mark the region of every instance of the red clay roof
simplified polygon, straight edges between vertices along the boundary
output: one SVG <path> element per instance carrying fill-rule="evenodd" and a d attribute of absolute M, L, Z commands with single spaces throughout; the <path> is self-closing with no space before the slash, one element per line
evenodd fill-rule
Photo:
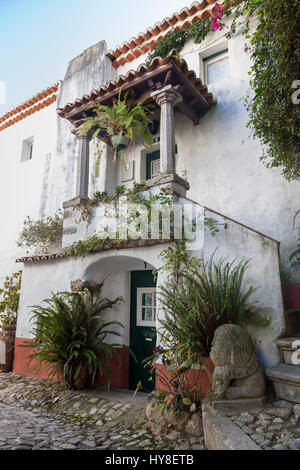
<path fill-rule="evenodd" d="M 11 126 L 25 118 L 30 115 L 50 105 L 57 100 L 57 93 L 59 82 L 51 86 L 34 96 L 30 99 L 13 109 L 9 111 L 0 117 L 0 131 L 1 131 Z"/>
<path fill-rule="evenodd" d="M 76 114 L 76 111 L 80 112 L 82 108 L 85 108 L 99 102 L 111 93 L 115 92 L 122 87 L 126 87 L 127 84 L 133 83 L 142 77 L 147 78 L 147 75 L 154 71 L 158 70 L 169 64 L 175 66 L 183 74 L 202 97 L 208 105 L 213 104 L 213 98 L 212 94 L 208 92 L 207 87 L 203 85 L 201 80 L 197 78 L 195 72 L 189 70 L 186 61 L 173 55 L 175 51 L 173 51 L 165 58 L 155 57 L 150 65 L 141 64 L 136 71 L 132 70 L 125 75 L 120 75 L 116 81 L 111 81 L 106 85 L 97 90 L 92 90 L 89 95 L 84 95 L 81 99 L 77 99 L 74 103 L 69 103 L 63 108 L 58 109 L 57 111 L 60 116 L 65 118 L 69 118 L 69 113 Z"/>
<path fill-rule="evenodd" d="M 108 51 L 107 55 L 112 61 L 115 68 L 123 65 L 127 62 L 130 62 L 148 51 L 147 42 L 153 40 L 155 37 L 155 41 L 165 36 L 166 32 L 171 28 L 175 30 L 181 30 L 186 25 L 192 26 L 196 21 L 200 19 L 204 20 L 215 15 L 216 11 L 214 8 L 217 1 L 213 0 L 203 0 L 194 2 L 190 7 L 184 7 L 179 13 L 175 13 L 170 17 L 165 18 L 162 22 L 156 23 L 152 28 L 148 28 L 144 33 L 140 33 L 138 37 L 134 37 L 112 50 Z M 130 51 L 134 48 L 134 54 Z M 223 0 L 219 0 L 220 5 Z"/>

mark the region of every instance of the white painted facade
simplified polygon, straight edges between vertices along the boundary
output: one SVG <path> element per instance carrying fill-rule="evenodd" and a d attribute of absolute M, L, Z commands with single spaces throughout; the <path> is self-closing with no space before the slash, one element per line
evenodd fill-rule
<path fill-rule="evenodd" d="M 1 209 L 0 254 L 0 285 L 6 277 L 21 268 L 15 263 L 15 259 L 25 254 L 25 249 L 17 247 L 16 243 L 23 225 L 24 219 L 28 216 L 37 219 L 45 215 L 45 204 L 49 196 L 49 166 L 55 153 L 56 141 L 56 102 L 46 107 L 11 126 L 0 131 L 0 179 Z M 33 137 L 32 159 L 21 162 L 23 142 Z"/>
<path fill-rule="evenodd" d="M 203 58 L 223 49 L 228 49 L 229 77 L 208 86 L 217 102 L 195 127 L 187 117 L 175 111 L 175 139 L 178 149 L 176 172 L 191 184 L 187 197 L 230 218 L 228 231 L 222 231 L 213 239 L 206 237 L 203 253 L 207 256 L 219 245 L 219 254 L 253 259 L 246 277 L 246 283 L 262 286 L 255 296 L 262 309 L 268 312 L 272 322 L 268 328 L 251 330 L 263 366 L 273 365 L 279 361 L 275 340 L 284 332 L 284 324 L 279 265 L 278 243 L 270 238 L 280 241 L 282 265 L 287 269 L 289 256 L 298 235 L 292 229 L 292 219 L 299 208 L 300 188 L 299 181 L 288 182 L 282 177 L 280 169 L 266 169 L 260 161 L 261 145 L 252 139 L 246 126 L 248 115 L 240 99 L 247 94 L 251 53 L 245 50 L 245 40 L 240 32 L 227 41 L 223 32 L 211 32 L 200 46 L 189 41 L 180 54 L 198 77 L 203 77 Z M 0 235 L 0 277 L 16 271 L 15 258 L 21 256 L 15 245 L 25 215 L 36 217 L 53 214 L 65 202 L 76 196 L 78 141 L 72 132 L 72 124 L 56 115 L 54 104 L 0 133 L 0 188 L 3 204 L 2 228 Z M 142 269 L 146 261 L 147 269 L 158 266 L 158 255 L 163 247 L 158 246 L 97 253 L 76 261 L 70 258 L 41 262 L 25 263 L 17 329 L 17 338 L 30 338 L 29 305 L 38 304 L 53 291 L 69 290 L 71 280 L 82 279 L 100 282 L 108 275 L 110 276 L 104 292 L 107 297 L 123 296 L 124 302 L 114 311 L 113 318 L 124 323 L 122 344 L 129 345 L 129 311 L 130 271 Z M 145 62 L 145 55 L 115 70 L 106 55 L 108 46 L 102 41 L 69 63 L 66 76 L 59 89 L 57 104 L 59 108 L 101 86 Z M 128 155 L 128 161 L 134 161 L 134 175 L 131 181 L 123 182 L 120 158 L 114 167 L 111 162 L 111 151 L 104 143 L 99 178 L 95 176 L 95 157 L 92 144 L 90 148 L 89 196 L 97 190 L 113 192 L 116 186 L 122 184 L 131 187 L 134 180 L 139 182 L 145 179 L 145 156 L 147 152 L 138 141 L 135 151 Z M 32 161 L 20 162 L 22 140 L 33 135 L 36 144 Z M 74 238 L 80 239 L 87 233 L 80 227 Z M 152 151 L 159 148 L 159 142 L 155 142 Z M 12 201 L 6 203 L 9 194 Z M 51 153 L 51 160 L 45 159 Z"/>

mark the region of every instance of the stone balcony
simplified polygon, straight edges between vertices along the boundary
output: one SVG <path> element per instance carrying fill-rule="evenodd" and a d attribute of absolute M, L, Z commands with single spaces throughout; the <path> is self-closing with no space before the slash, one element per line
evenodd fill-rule
<path fill-rule="evenodd" d="M 150 197 L 157 197 L 161 194 L 169 200 L 168 204 L 182 204 L 182 198 L 185 198 L 186 192 L 189 188 L 189 183 L 174 173 L 172 174 L 164 174 L 147 181 L 140 191 L 133 192 L 129 191 L 121 195 L 119 200 L 118 195 L 107 195 L 113 200 L 98 203 L 87 209 L 89 199 L 82 197 L 76 197 L 68 201 L 63 204 L 64 214 L 62 248 L 66 248 L 80 240 L 84 240 L 102 231 L 107 224 L 109 206 L 113 212 L 119 208 L 120 203 L 127 201 L 133 203 L 131 198 L 133 194 L 148 201 Z M 161 208 L 161 204 L 158 199 L 154 204 Z"/>

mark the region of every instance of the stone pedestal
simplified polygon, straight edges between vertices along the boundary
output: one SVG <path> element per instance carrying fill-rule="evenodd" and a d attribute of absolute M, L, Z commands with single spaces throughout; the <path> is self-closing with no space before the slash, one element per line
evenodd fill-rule
<path fill-rule="evenodd" d="M 9 326 L 0 331 L 0 372 L 8 372 L 12 370 L 14 354 L 14 345 L 16 326 Z"/>
<path fill-rule="evenodd" d="M 249 398 L 245 399 L 227 400 L 219 400 L 212 402 L 211 406 L 214 411 L 218 412 L 223 413 L 229 416 L 232 415 L 237 415 L 235 414 L 246 412 L 250 410 L 257 410 L 261 409 L 264 405 L 266 401 L 266 397 L 261 397 L 259 398 Z"/>

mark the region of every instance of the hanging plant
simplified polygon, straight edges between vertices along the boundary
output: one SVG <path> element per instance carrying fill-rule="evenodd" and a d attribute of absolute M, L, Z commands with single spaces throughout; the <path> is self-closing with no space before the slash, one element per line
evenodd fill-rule
<path fill-rule="evenodd" d="M 124 164 L 124 149 L 127 148 L 130 150 L 135 147 L 135 143 L 136 139 L 142 137 L 143 143 L 146 147 L 151 147 L 153 141 L 153 137 L 148 127 L 152 122 L 149 116 L 152 112 L 152 105 L 144 105 L 143 101 L 131 107 L 127 104 L 127 99 L 128 91 L 121 98 L 122 88 L 118 96 L 118 100 L 110 106 L 99 104 L 91 108 L 93 115 L 83 119 L 84 122 L 81 128 L 82 135 L 93 130 L 93 138 L 101 138 L 104 134 L 110 138 L 114 151 L 114 163 L 116 160 L 117 152 L 121 149 L 122 161 Z"/>

